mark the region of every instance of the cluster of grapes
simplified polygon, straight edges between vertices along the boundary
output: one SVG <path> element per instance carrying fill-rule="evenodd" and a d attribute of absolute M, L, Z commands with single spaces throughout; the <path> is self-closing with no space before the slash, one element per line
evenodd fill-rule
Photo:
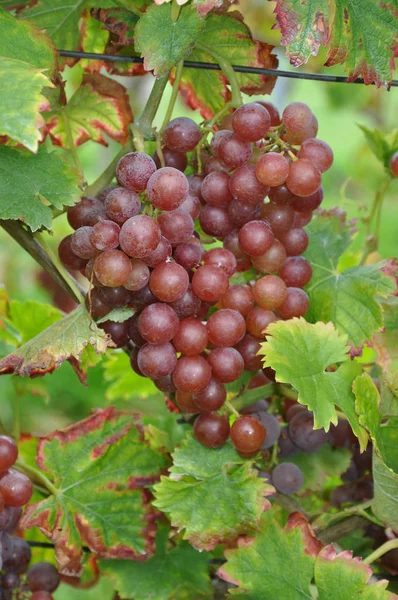
<path fill-rule="evenodd" d="M 22 507 L 30 501 L 33 491 L 33 487 L 28 477 L 12 468 L 18 457 L 18 449 L 16 443 L 10 438 L 6 436 L 0 436 L 0 600 L 24 599 L 37 600 L 52 600 L 53 596 L 51 594 L 59 585 L 60 577 L 55 567 L 49 563 L 38 563 L 29 568 L 31 553 L 29 545 L 23 538 L 11 535 L 16 531 L 22 512 Z"/>
<path fill-rule="evenodd" d="M 225 118 L 207 146 L 203 146 L 202 130 L 189 118 L 175 118 L 164 130 L 162 156 L 133 152 L 126 154 L 117 164 L 116 175 L 119 186 L 105 189 L 97 198 L 87 197 L 68 211 L 68 219 L 75 232 L 62 241 L 59 248 L 60 260 L 70 269 L 81 270 L 92 284 L 86 302 L 94 318 L 105 317 L 114 307 L 129 306 L 135 308 L 135 315 L 123 324 L 109 320 L 100 325 L 119 347 L 128 346 L 132 368 L 140 375 L 151 378 L 163 393 L 175 395 L 176 402 L 182 411 L 199 414 L 194 425 L 194 434 L 202 444 L 214 448 L 223 445 L 229 436 L 240 453 L 252 456 L 272 438 L 266 423 L 252 414 L 241 415 L 230 428 L 228 417 L 219 413 L 226 399 L 225 385 L 238 380 L 244 370 L 254 372 L 262 369 L 261 358 L 257 355 L 267 326 L 275 320 L 303 316 L 309 308 L 309 299 L 303 288 L 311 278 L 311 266 L 302 255 L 308 244 L 308 236 L 304 228 L 323 199 L 321 176 L 333 163 L 333 153 L 326 143 L 316 139 L 317 122 L 308 105 L 293 102 L 284 109 L 282 119 L 273 104 L 261 101 L 243 105 Z M 185 176 L 189 152 L 195 151 L 191 164 L 198 172 Z M 223 244 L 205 251 L 209 236 Z M 234 284 L 233 275 L 245 272 L 240 278 L 248 284 Z"/>

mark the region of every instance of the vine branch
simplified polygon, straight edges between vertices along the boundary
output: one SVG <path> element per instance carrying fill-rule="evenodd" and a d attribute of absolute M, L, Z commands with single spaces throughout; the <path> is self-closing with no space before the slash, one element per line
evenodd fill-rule
<path fill-rule="evenodd" d="M 153 120 L 156 115 L 162 97 L 169 78 L 169 73 L 168 75 L 155 80 L 151 93 L 142 113 L 136 125 L 139 129 L 145 140 L 154 140 L 154 135 L 152 125 Z"/>

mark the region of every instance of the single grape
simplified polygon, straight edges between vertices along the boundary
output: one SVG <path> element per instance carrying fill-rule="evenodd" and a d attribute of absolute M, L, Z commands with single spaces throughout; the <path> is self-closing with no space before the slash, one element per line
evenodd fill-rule
<path fill-rule="evenodd" d="M 390 169 L 392 173 L 395 177 L 398 177 L 398 151 L 394 153 L 390 160 Z"/>
<path fill-rule="evenodd" d="M 264 332 L 270 323 L 275 322 L 277 319 L 276 315 L 272 311 L 264 309 L 259 307 L 254 307 L 248 314 L 246 318 L 246 325 L 247 329 L 254 337 L 264 339 Z"/>
<path fill-rule="evenodd" d="M 185 153 L 171 150 L 167 147 L 163 147 L 162 151 L 165 164 L 166 167 L 171 167 L 177 169 L 183 173 L 186 167 L 187 167 L 188 161 L 187 155 Z M 158 169 L 160 169 L 162 165 L 157 152 L 153 153 L 152 157 Z"/>
<path fill-rule="evenodd" d="M 336 448 L 351 448 L 355 444 L 357 440 L 355 435 L 353 432 L 349 422 L 345 419 L 338 419 L 337 425 L 331 425 L 329 433 L 329 440 L 331 445 Z"/>
<path fill-rule="evenodd" d="M 3 575 L 0 580 L 0 590 L 3 590 L 3 592 L 6 590 L 12 590 L 18 588 L 20 585 L 20 578 L 17 574 L 12 572 L 8 572 Z M 7 598 L 9 597 L 2 595 L 4 596 L 0 596 L 2 599 Z"/>
<path fill-rule="evenodd" d="M 235 229 L 223 239 L 223 247 L 228 250 L 232 252 L 236 259 L 244 259 L 248 257 L 241 249 L 239 245 L 239 231 Z"/>
<path fill-rule="evenodd" d="M 270 249 L 275 239 L 271 229 L 266 222 L 258 220 L 248 222 L 244 225 L 239 232 L 238 238 L 239 240 L 239 244 L 244 253 L 256 257 L 261 256 Z"/>
<path fill-rule="evenodd" d="M 298 156 L 301 158 L 309 159 L 319 170 L 322 173 L 329 169 L 333 162 L 333 151 L 327 143 L 321 140 L 310 138 L 303 141 Z"/>
<path fill-rule="evenodd" d="M 53 596 L 48 592 L 44 591 L 39 591 L 35 592 L 31 595 L 30 600 L 53 600 Z"/>
<path fill-rule="evenodd" d="M 208 357 L 208 362 L 210 365 L 213 373 L 213 377 L 222 383 L 230 383 L 238 379 L 241 375 L 244 369 L 244 362 L 242 357 L 238 351 L 234 348 L 215 348 L 210 353 Z"/>
<path fill-rule="evenodd" d="M 173 344 L 177 351 L 187 356 L 195 356 L 201 354 L 207 346 L 208 340 L 208 334 L 206 326 L 196 319 L 191 317 L 183 319 L 180 323 L 177 331 L 173 338 Z"/>
<path fill-rule="evenodd" d="M 218 156 L 225 165 L 230 169 L 234 169 L 243 165 L 249 161 L 252 155 L 252 144 L 249 142 L 245 142 L 241 140 L 235 135 L 231 135 L 221 140 L 218 149 Z"/>
<path fill-rule="evenodd" d="M 0 532 L 13 533 L 17 527 L 20 518 L 23 510 L 19 507 L 5 506 L 3 510 L 0 513 Z"/>
<path fill-rule="evenodd" d="M 202 200 L 201 193 L 201 186 L 204 178 L 203 174 L 199 174 L 195 173 L 196 174 L 192 174 L 187 177 L 189 184 L 189 193 L 201 200 Z"/>
<path fill-rule="evenodd" d="M 278 238 L 284 247 L 286 251 L 287 256 L 297 256 L 303 253 L 307 249 L 309 241 L 308 235 L 306 231 L 302 228 L 295 227 L 285 232 L 278 234 Z"/>
<path fill-rule="evenodd" d="M 17 445 L 12 438 L 4 435 L 0 435 L 0 472 L 8 470 L 16 461 L 18 457 L 18 449 Z"/>
<path fill-rule="evenodd" d="M 240 107 L 233 113 L 232 120 L 232 127 L 235 134 L 240 140 L 247 142 L 255 142 L 265 137 L 271 125 L 271 119 L 267 109 L 259 103 L 253 102 Z"/>
<path fill-rule="evenodd" d="M 138 321 L 138 329 L 141 336 L 148 342 L 152 344 L 162 344 L 171 340 L 177 333 L 179 326 L 179 320 L 177 315 L 171 307 L 164 303 L 155 303 L 144 308 L 140 314 Z"/>
<path fill-rule="evenodd" d="M 131 263 L 132 269 L 128 278 L 124 285 L 127 290 L 134 291 L 138 291 L 148 284 L 150 273 L 148 266 L 142 260 L 136 259 L 131 259 Z"/>
<path fill-rule="evenodd" d="M 303 474 L 300 468 L 293 463 L 286 462 L 278 465 L 272 472 L 272 483 L 278 492 L 285 494 L 293 494 L 297 492 L 302 488 L 304 481 Z"/>
<path fill-rule="evenodd" d="M 295 197 L 288 189 L 285 185 L 281 185 L 274 187 L 270 188 L 268 195 L 271 202 L 276 205 L 280 206 L 289 205 L 294 201 Z"/>
<path fill-rule="evenodd" d="M 292 204 L 292 208 L 301 215 L 303 213 L 308 213 L 313 211 L 320 206 L 324 196 L 323 188 L 321 186 L 316 192 L 308 196 L 304 197 L 294 197 L 294 200 Z M 299 226 L 297 223 L 297 215 L 296 213 L 295 223 L 295 227 Z M 311 218 L 306 222 L 308 223 Z"/>
<path fill-rule="evenodd" d="M 182 356 L 178 361 L 173 373 L 173 382 L 177 390 L 194 394 L 198 393 L 205 389 L 210 382 L 212 371 L 210 366 L 206 359 L 201 356 Z"/>
<path fill-rule="evenodd" d="M 140 370 L 146 377 L 157 380 L 170 374 L 174 371 L 177 363 L 177 358 L 175 350 L 170 342 L 166 342 L 158 345 L 148 343 L 141 347 L 138 353 L 138 365 Z"/>
<path fill-rule="evenodd" d="M 202 183 L 201 192 L 203 198 L 207 204 L 214 206 L 219 206 L 223 207 L 228 206 L 232 199 L 232 195 L 229 188 L 230 177 L 227 173 L 220 171 L 213 171 L 206 176 Z"/>
<path fill-rule="evenodd" d="M 226 391 L 224 385 L 213 378 L 212 378 L 206 388 L 199 393 L 193 396 L 193 401 L 201 411 L 211 412 L 219 410 L 223 405 L 226 399 Z"/>
<path fill-rule="evenodd" d="M 246 325 L 243 316 L 237 311 L 229 309 L 222 309 L 213 313 L 208 320 L 207 326 L 209 341 L 216 346 L 225 347 L 234 346 L 244 337 L 246 330 Z"/>
<path fill-rule="evenodd" d="M 159 243 L 155 249 L 151 252 L 142 257 L 142 261 L 149 267 L 155 267 L 160 264 L 166 261 L 172 254 L 172 248 L 170 242 L 162 234 Z"/>
<path fill-rule="evenodd" d="M 139 332 L 138 325 L 139 313 L 135 313 L 128 321 L 128 334 L 129 338 L 133 343 L 133 344 L 139 348 L 145 344 L 146 342 Z"/>
<path fill-rule="evenodd" d="M 278 311 L 281 317 L 286 320 L 295 317 L 300 317 L 305 315 L 309 308 L 309 300 L 308 296 L 305 291 L 300 288 L 292 287 L 287 287 L 287 296 L 284 302 L 278 307 Z"/>
<path fill-rule="evenodd" d="M 221 299 L 221 304 L 223 308 L 238 311 L 244 318 L 251 311 L 254 306 L 254 297 L 251 288 L 247 285 L 235 285 L 229 287 L 228 291 L 223 296 Z"/>
<path fill-rule="evenodd" d="M 65 267 L 71 270 L 80 270 L 84 268 L 87 263 L 86 259 L 81 258 L 74 253 L 71 247 L 72 235 L 69 235 L 60 242 L 58 249 L 58 253 L 60 260 Z"/>
<path fill-rule="evenodd" d="M 251 453 L 259 450 L 265 439 L 266 432 L 264 427 L 260 421 L 255 416 L 249 415 L 245 415 L 237 418 L 231 428 L 230 434 L 232 442 L 238 451 L 245 453 Z"/>
<path fill-rule="evenodd" d="M 289 206 L 276 205 L 270 202 L 271 203 L 264 204 L 262 208 L 262 218 L 265 219 L 272 229 L 273 232 L 277 235 L 280 233 L 287 231 L 293 227 L 295 216 L 294 210 Z"/>
<path fill-rule="evenodd" d="M 97 195 L 97 199 L 104 204 L 107 196 L 112 190 L 116 189 L 117 186 L 113 185 L 112 185 L 105 188 Z"/>
<path fill-rule="evenodd" d="M 200 224 L 204 232 L 211 236 L 222 239 L 226 236 L 233 230 L 234 226 L 228 211 L 225 208 L 216 206 L 207 205 L 202 208 L 199 218 Z"/>
<path fill-rule="evenodd" d="M 282 122 L 289 131 L 294 132 L 300 132 L 304 128 L 309 126 L 312 122 L 313 114 L 310 108 L 305 103 L 299 102 L 294 102 L 288 105 L 287 105 L 282 114 Z"/>
<path fill-rule="evenodd" d="M 222 172 L 227 173 L 230 171 L 229 167 L 225 166 L 223 162 L 218 158 L 216 156 L 212 156 L 208 161 L 207 159 L 204 169 L 205 174 L 207 175 L 213 172 Z"/>
<path fill-rule="evenodd" d="M 318 122 L 314 114 L 312 116 L 310 124 L 303 125 L 300 130 L 294 132 L 289 130 L 283 131 L 281 133 L 281 139 L 286 142 L 293 145 L 298 145 L 302 144 L 305 140 L 316 137 L 318 130 Z"/>
<path fill-rule="evenodd" d="M 45 562 L 39 562 L 28 569 L 27 576 L 27 583 L 29 588 L 32 592 L 39 591 L 54 592 L 60 584 L 60 576 L 56 568 L 52 564 Z"/>
<path fill-rule="evenodd" d="M 180 265 L 174 262 L 167 262 L 159 265 L 152 271 L 149 282 L 150 289 L 154 296 L 163 302 L 174 302 L 183 296 L 188 289 L 189 281 L 189 277 L 187 271 Z"/>
<path fill-rule="evenodd" d="M 286 412 L 286 420 L 288 423 L 292 420 L 294 416 L 300 412 L 308 412 L 305 406 L 301 405 L 301 404 L 296 403 L 292 405 L 291 405 Z"/>
<path fill-rule="evenodd" d="M 204 413 L 198 416 L 194 425 L 194 434 L 196 439 L 203 445 L 210 448 L 217 448 L 225 444 L 229 436 L 230 428 L 228 418 L 224 416 L 209 412 L 210 413 Z"/>
<path fill-rule="evenodd" d="M 256 281 L 253 287 L 253 293 L 255 301 L 262 309 L 272 310 L 279 307 L 285 300 L 287 296 L 287 287 L 284 281 L 280 277 L 273 275 L 268 275 L 261 278 Z"/>
<path fill-rule="evenodd" d="M 176 209 L 187 197 L 189 190 L 189 184 L 185 175 L 180 171 L 172 167 L 165 167 L 157 170 L 150 178 L 147 185 L 147 193 L 149 201 L 154 207 L 163 211 L 170 211 Z"/>
<path fill-rule="evenodd" d="M 201 139 L 201 131 L 199 127 L 192 119 L 185 117 L 179 117 L 170 121 L 165 128 L 163 135 L 163 142 L 170 150 L 181 152 L 188 152 L 194 149 Z"/>
<path fill-rule="evenodd" d="M 224 248 L 217 247 L 210 250 L 206 252 L 203 256 L 203 261 L 205 265 L 212 265 L 217 267 L 224 271 L 229 278 L 234 274 L 236 270 L 237 264 L 236 258 L 232 252 Z"/>
<path fill-rule="evenodd" d="M 180 298 L 174 302 L 170 303 L 170 304 L 177 314 L 180 319 L 188 317 L 194 317 L 198 316 L 202 303 L 202 302 L 194 293 L 191 285 L 189 285 L 184 295 Z"/>
<path fill-rule="evenodd" d="M 310 263 L 303 257 L 298 256 L 292 257 L 286 259 L 278 273 L 279 277 L 285 282 L 286 286 L 298 288 L 304 287 L 310 280 L 312 275 L 312 269 Z"/>
<path fill-rule="evenodd" d="M 196 267 L 200 264 L 202 257 L 202 252 L 199 246 L 195 244 L 191 243 L 185 243 L 178 245 L 174 253 L 174 260 L 188 271 Z"/>
<path fill-rule="evenodd" d="M 201 208 L 201 204 L 200 199 L 196 196 L 189 192 L 187 196 L 179 206 L 179 210 L 180 210 L 189 214 L 194 221 L 199 215 Z"/>
<path fill-rule="evenodd" d="M 94 246 L 91 241 L 91 236 L 93 231 L 93 227 L 87 226 L 83 226 L 78 229 L 72 234 L 71 243 L 71 249 L 74 253 L 76 255 L 84 259 L 90 259 L 94 257 L 98 254 L 98 250 Z"/>
<path fill-rule="evenodd" d="M 9 537 L 9 542 L 7 545 L 7 550 L 5 553 L 5 537 L 3 533 L 2 539 L 3 561 L 3 569 L 18 574 L 24 573 L 28 568 L 31 558 L 31 551 L 28 542 L 19 537 Z"/>
<path fill-rule="evenodd" d="M 89 215 L 94 212 L 103 210 L 102 204 L 97 198 L 93 197 L 83 197 L 78 203 L 73 206 L 67 208 L 67 218 L 68 222 L 72 228 L 76 230 L 85 225 L 87 225 L 86 220 Z"/>
<path fill-rule="evenodd" d="M 300 158 L 291 164 L 289 174 L 286 180 L 286 185 L 293 194 L 297 196 L 304 197 L 312 195 L 320 188 L 322 180 L 320 171 L 314 163 L 309 160 L 304 158 Z"/>
<path fill-rule="evenodd" d="M 265 450 L 273 446 L 278 440 L 280 436 L 281 431 L 281 427 L 278 420 L 275 416 L 263 411 L 254 413 L 263 425 L 265 429 L 266 433 L 265 440 L 261 446 L 261 450 Z"/>
<path fill-rule="evenodd" d="M 33 492 L 33 487 L 28 477 L 21 473 L 11 468 L 0 480 L 0 492 L 4 499 L 6 505 L 16 507 L 20 507 L 28 503 L 32 496 Z"/>
<path fill-rule="evenodd" d="M 102 301 L 106 304 L 112 308 L 117 307 L 127 306 L 132 300 L 132 296 L 130 292 L 122 286 L 112 288 L 108 287 L 104 287 L 99 290 L 99 296 Z"/>
<path fill-rule="evenodd" d="M 289 174 L 290 167 L 289 163 L 285 157 L 275 152 L 268 152 L 260 157 L 256 165 L 256 177 L 265 186 L 273 187 L 282 185 L 286 180 Z"/>
<path fill-rule="evenodd" d="M 159 379 L 153 381 L 156 387 L 161 391 L 167 394 L 175 393 L 176 389 L 172 381 L 172 377 L 171 374 L 166 376 Z"/>
<path fill-rule="evenodd" d="M 243 204 L 245 204 L 256 207 L 269 193 L 270 188 L 262 184 L 256 177 L 256 166 L 252 164 L 246 164 L 235 170 L 229 178 L 229 188 L 233 197 Z"/>
<path fill-rule="evenodd" d="M 232 222 L 233 226 L 239 228 L 248 223 L 255 220 L 259 219 L 261 215 L 261 204 L 254 206 L 242 203 L 238 200 L 234 198 L 231 202 L 228 208 L 228 213 L 229 217 Z"/>
<path fill-rule="evenodd" d="M 314 452 L 320 449 L 328 440 L 328 434 L 322 429 L 314 430 L 314 421 L 313 414 L 309 411 L 300 411 L 289 421 L 289 435 L 295 445 L 306 452 Z"/>
<path fill-rule="evenodd" d="M 109 287 L 114 287 L 123 286 L 128 281 L 132 268 L 131 263 L 128 257 L 125 253 L 115 249 L 116 250 L 106 250 L 97 256 L 94 263 L 94 274 L 102 285 Z"/>
<path fill-rule="evenodd" d="M 234 110 L 223 117 L 220 123 L 220 129 L 225 130 L 231 130 L 232 132 L 232 122 L 233 114 Z"/>
<path fill-rule="evenodd" d="M 158 222 L 162 235 L 170 242 L 172 246 L 175 246 L 188 241 L 192 236 L 194 229 L 194 224 L 190 215 L 182 210 L 176 210 L 172 211 L 166 212 L 158 216 Z"/>
<path fill-rule="evenodd" d="M 226 292 L 229 286 L 228 277 L 223 270 L 212 265 L 202 265 L 194 274 L 192 281 L 192 288 L 195 295 L 205 302 L 218 302 Z"/>
<path fill-rule="evenodd" d="M 135 373 L 141 377 L 145 377 L 141 370 L 140 369 L 138 363 L 138 354 L 140 349 L 139 347 L 135 347 L 130 350 L 130 365 L 132 369 Z"/>
<path fill-rule="evenodd" d="M 213 153 L 217 158 L 218 156 L 218 151 L 221 141 L 233 135 L 232 131 L 227 129 L 220 129 L 219 131 L 215 132 L 211 140 L 210 144 L 210 148 Z"/>
<path fill-rule="evenodd" d="M 299 228 L 301 228 L 308 224 L 311 220 L 313 215 L 312 212 L 305 212 L 301 213 L 296 211 L 295 214 L 295 218 L 294 227 Z"/>
<path fill-rule="evenodd" d="M 151 176 L 156 170 L 156 164 L 150 156 L 141 152 L 130 152 L 123 156 L 119 161 L 116 168 L 116 176 L 118 181 L 121 186 L 133 191 L 138 192 L 144 191 Z"/>
<path fill-rule="evenodd" d="M 118 349 L 128 344 L 129 339 L 129 329 L 127 321 L 120 323 L 109 320 L 97 325 L 102 329 L 110 336 L 112 341 Z"/>
<path fill-rule="evenodd" d="M 278 272 L 281 266 L 287 257 L 285 249 L 279 240 L 275 239 L 271 247 L 262 256 L 256 257 L 252 257 L 252 263 L 254 268 L 258 271 L 265 274 Z"/>
<path fill-rule="evenodd" d="M 263 101 L 260 100 L 256 101 L 256 102 L 266 108 L 270 116 L 271 122 L 271 127 L 275 127 L 281 124 L 281 121 L 278 109 L 271 103 L 267 101 Z"/>
<path fill-rule="evenodd" d="M 122 225 L 119 238 L 121 249 L 129 256 L 136 258 L 142 258 L 155 250 L 160 242 L 161 236 L 161 231 L 158 222 L 150 216 L 144 215 L 138 215 L 130 218 Z"/>
<path fill-rule="evenodd" d="M 110 191 L 106 197 L 105 201 L 106 217 L 110 220 L 120 225 L 127 221 L 130 218 L 138 215 L 141 210 L 141 202 L 139 196 L 136 192 L 120 187 L 116 187 Z"/>
<path fill-rule="evenodd" d="M 105 220 L 95 224 L 91 232 L 90 241 L 93 247 L 98 250 L 102 250 L 116 249 L 119 244 L 119 239 L 120 227 L 114 222 L 109 220 Z"/>
<path fill-rule="evenodd" d="M 247 333 L 242 339 L 236 346 L 236 348 L 241 355 L 244 361 L 244 367 L 246 371 L 259 371 L 262 367 L 262 357 L 258 355 L 258 353 L 261 347 L 261 340 L 258 339 Z"/>

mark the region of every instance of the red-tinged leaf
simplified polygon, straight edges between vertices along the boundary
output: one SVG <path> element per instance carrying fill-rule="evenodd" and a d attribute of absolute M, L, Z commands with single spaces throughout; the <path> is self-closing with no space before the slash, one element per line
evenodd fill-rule
<path fill-rule="evenodd" d="M 101 54 L 106 52 L 106 47 L 109 37 L 109 32 L 103 28 L 102 23 L 91 16 L 87 9 L 85 10 L 80 23 L 81 45 L 82 49 L 84 52 Z M 93 73 L 94 72 L 100 72 L 101 68 L 106 68 L 106 62 L 102 60 L 81 59 L 79 63 L 85 72 Z"/>
<path fill-rule="evenodd" d="M 273 47 L 261 42 L 253 40 L 249 29 L 242 21 L 240 13 L 235 12 L 226 14 L 210 14 L 206 19 L 204 29 L 200 37 L 201 44 L 215 50 L 233 65 L 244 65 L 267 68 L 276 68 L 278 64 L 276 56 L 272 54 Z M 180 90 L 185 100 L 191 108 L 199 109 L 203 117 L 208 119 L 221 109 L 230 98 L 228 83 L 221 71 L 215 71 L 184 69 Z M 248 94 L 258 94 L 271 93 L 277 78 L 274 77 L 244 73 L 236 73 L 242 91 Z M 195 47 L 189 59 L 206 62 L 214 62 L 213 57 L 203 49 Z"/>
<path fill-rule="evenodd" d="M 79 363 L 83 350 L 90 345 L 98 354 L 105 353 L 107 347 L 113 345 L 110 339 L 103 330 L 97 327 L 84 307 L 80 306 L 67 316 L 56 322 L 0 361 L 0 374 L 10 374 L 33 377 L 42 376 L 55 370 L 66 360 L 73 359 Z"/>
<path fill-rule="evenodd" d="M 237 0 L 194 0 L 193 3 L 196 6 L 199 16 L 204 17 L 212 10 L 222 10 L 220 9 L 228 10 L 229 5 L 237 2 Z"/>
<path fill-rule="evenodd" d="M 322 549 L 323 545 L 319 539 L 316 536 L 311 526 L 306 518 L 302 513 L 298 512 L 294 512 L 289 515 L 287 524 L 286 525 L 286 529 L 293 529 L 298 528 L 301 530 L 305 547 L 305 552 L 311 556 L 316 557 Z"/>
<path fill-rule="evenodd" d="M 44 500 L 28 507 L 21 524 L 26 530 L 36 525 L 55 545 L 55 551 L 60 570 L 66 574 L 79 573 L 83 546 L 88 546 L 91 551 L 104 558 L 147 560 L 154 552 L 154 516 L 145 487 L 154 483 L 165 466 L 165 459 L 146 445 L 141 434 L 134 423 L 133 414 L 117 411 L 111 407 L 105 410 L 99 410 L 84 420 L 40 439 L 38 446 L 36 461 L 54 487 L 53 494 Z"/>
<path fill-rule="evenodd" d="M 91 16 L 102 24 L 103 29 L 111 33 L 112 35 L 112 43 L 120 46 L 131 45 L 134 41 L 134 30 L 139 18 L 136 14 L 122 8 L 112 8 L 108 9 L 94 8 L 91 11 Z"/>
<path fill-rule="evenodd" d="M 275 11 L 278 24 L 282 32 L 282 44 L 287 47 L 287 55 L 294 66 L 299 66 L 308 60 L 311 55 L 316 55 L 321 45 L 328 46 L 327 66 L 345 63 L 349 81 L 353 81 L 358 77 L 362 77 L 367 84 L 374 83 L 379 87 L 383 85 L 388 87 L 391 80 L 394 66 L 394 58 L 398 55 L 397 30 L 397 13 L 393 5 L 382 0 L 361 0 L 360 7 L 351 0 L 336 0 L 332 4 L 326 0 L 304 0 L 300 2 L 293 0 L 277 0 Z"/>
<path fill-rule="evenodd" d="M 69 101 L 67 105 L 63 107 L 61 113 L 57 111 L 50 114 L 47 127 L 50 135 L 55 144 L 66 147 L 68 143 L 65 128 L 65 119 L 68 120 L 75 146 L 79 146 L 90 139 L 105 146 L 109 145 L 102 135 L 103 132 L 113 139 L 122 144 L 126 143 L 128 136 L 128 125 L 132 122 L 133 117 L 127 93 L 125 87 L 106 76 L 96 73 L 84 75 L 82 84 Z"/>

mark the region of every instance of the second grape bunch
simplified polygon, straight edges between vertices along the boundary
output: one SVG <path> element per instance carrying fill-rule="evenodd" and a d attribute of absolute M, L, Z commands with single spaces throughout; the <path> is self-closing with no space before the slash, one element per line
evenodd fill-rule
<path fill-rule="evenodd" d="M 118 185 L 106 189 L 96 198 L 86 197 L 68 211 L 68 219 L 75 232 L 62 241 L 59 248 L 60 258 L 67 268 L 81 271 L 92 285 L 86 303 L 94 318 L 103 318 L 115 307 L 127 306 L 135 308 L 135 316 L 122 323 L 109 320 L 100 325 L 111 337 L 116 346 L 128 348 L 134 372 L 153 380 L 156 386 L 176 403 L 181 411 L 199 415 L 194 424 L 194 433 L 199 442 L 213 449 L 223 445 L 229 437 L 242 455 L 253 455 L 266 445 L 272 434 L 257 415 L 240 415 L 232 424 L 222 408 L 227 396 L 225 385 L 238 380 L 245 369 L 251 373 L 262 372 L 262 362 L 258 352 L 271 322 L 305 315 L 309 308 L 309 299 L 303 288 L 310 280 L 312 272 L 309 262 L 301 255 L 308 247 L 308 236 L 304 228 L 323 200 L 322 175 L 333 163 L 333 153 L 326 143 L 317 139 L 317 120 L 307 105 L 299 102 L 288 105 L 281 116 L 271 103 L 259 101 L 244 105 L 226 116 L 216 128 L 209 143 L 203 143 L 203 131 L 189 118 L 175 118 L 164 130 L 162 157 L 131 151 L 120 160 L 116 170 Z M 275 376 L 270 369 L 264 369 L 267 378 Z M 187 177 L 184 172 L 188 167 L 191 172 Z M 214 245 L 206 251 L 208 242 Z"/>

